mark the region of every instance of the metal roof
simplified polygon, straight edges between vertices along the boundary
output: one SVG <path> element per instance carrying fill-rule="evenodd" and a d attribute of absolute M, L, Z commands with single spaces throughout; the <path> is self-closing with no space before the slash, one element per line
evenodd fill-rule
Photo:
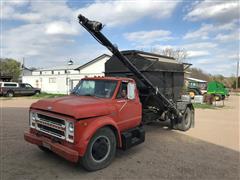
<path fill-rule="evenodd" d="M 134 53 L 142 55 L 151 56 L 155 57 L 159 57 L 168 59 L 175 60 L 173 57 L 171 57 L 159 54 L 147 52 L 138 50 L 127 50 L 123 51 L 120 51 L 124 54 L 133 54 L 131 53 L 135 54 Z"/>
<path fill-rule="evenodd" d="M 105 57 L 110 57 L 110 56 L 106 54 L 103 54 L 94 59 L 86 63 L 81 65 L 82 64 L 78 64 L 74 65 L 76 64 L 70 65 L 58 66 L 45 68 L 41 68 L 33 71 L 46 71 L 61 70 L 78 70 L 83 69 L 83 68 L 92 64 Z"/>
<path fill-rule="evenodd" d="M 192 81 L 199 82 L 206 83 L 207 81 L 199 79 L 193 78 L 185 78 Z"/>
<path fill-rule="evenodd" d="M 111 56 L 107 54 L 103 54 L 94 59 L 88 62 L 77 68 L 76 69 L 76 70 L 80 70 L 92 64 L 105 57 L 109 57 L 110 59 Z"/>
<path fill-rule="evenodd" d="M 77 64 L 79 65 L 72 65 L 58 66 L 46 68 L 43 68 L 35 70 L 36 71 L 45 71 L 60 70 L 73 70 L 78 68 L 82 65 Z"/>

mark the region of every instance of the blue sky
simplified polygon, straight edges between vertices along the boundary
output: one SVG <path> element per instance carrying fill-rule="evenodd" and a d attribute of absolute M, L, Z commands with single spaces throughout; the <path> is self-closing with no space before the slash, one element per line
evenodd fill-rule
<path fill-rule="evenodd" d="M 71 58 L 75 64 L 82 64 L 104 53 L 111 54 L 106 49 L 100 45 L 78 24 L 77 15 L 81 13 L 91 19 L 100 21 L 105 25 L 103 32 L 113 43 L 117 44 L 120 50 L 131 49 L 135 49 L 160 53 L 166 48 L 179 49 L 185 49 L 188 54 L 186 62 L 192 63 L 194 67 L 200 68 L 206 72 L 213 74 L 219 74 L 230 76 L 235 74 L 236 64 L 239 54 L 239 1 L 230 0 L 220 1 L 216 0 L 194 1 L 174 0 L 166 1 L 150 1 L 146 0 L 130 1 L 72 1 L 63 0 L 53 1 L 7 0 L 9 1 L 1 0 L 1 57 L 15 58 L 20 61 L 25 57 L 25 65 L 29 67 L 48 67 L 67 64 L 67 61 Z"/>

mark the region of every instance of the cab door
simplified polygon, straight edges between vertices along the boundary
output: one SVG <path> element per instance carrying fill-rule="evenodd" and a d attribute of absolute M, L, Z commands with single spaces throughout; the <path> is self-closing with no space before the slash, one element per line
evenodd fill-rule
<path fill-rule="evenodd" d="M 35 93 L 35 89 L 29 84 L 25 84 L 25 91 L 27 95 L 33 95 Z"/>
<path fill-rule="evenodd" d="M 117 123 L 121 131 L 127 129 L 133 128 L 140 124 L 141 123 L 141 119 L 142 109 L 141 104 L 137 95 L 136 87 L 134 83 L 128 82 L 122 82 L 115 99 L 115 105 L 117 110 L 117 114 L 118 118 Z"/>
<path fill-rule="evenodd" d="M 26 88 L 24 83 L 19 84 L 19 87 L 16 89 L 18 89 L 17 92 L 18 94 L 25 95 L 27 94 Z"/>

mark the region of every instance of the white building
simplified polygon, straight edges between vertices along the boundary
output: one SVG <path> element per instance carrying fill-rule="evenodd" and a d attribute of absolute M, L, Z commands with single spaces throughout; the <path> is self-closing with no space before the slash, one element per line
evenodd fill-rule
<path fill-rule="evenodd" d="M 34 70 L 31 74 L 22 76 L 22 82 L 24 83 L 28 83 L 35 87 L 41 88 L 42 93 L 43 92 L 52 93 L 67 94 L 74 88 L 79 81 L 81 79 L 86 76 L 90 77 L 93 76 L 102 76 L 104 75 L 105 67 L 105 63 L 110 57 L 109 55 L 105 54 L 104 54 L 100 56 L 83 65 L 71 65 L 54 67 Z"/>

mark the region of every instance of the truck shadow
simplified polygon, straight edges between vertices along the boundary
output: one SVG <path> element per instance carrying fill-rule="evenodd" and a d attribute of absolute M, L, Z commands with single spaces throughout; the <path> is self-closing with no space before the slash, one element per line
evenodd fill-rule
<path fill-rule="evenodd" d="M 138 146 L 132 148 L 126 151 L 117 150 L 116 157 L 110 166 L 100 171 L 90 173 L 86 171 L 78 165 L 69 162 L 52 153 L 45 153 L 41 151 L 35 146 L 24 141 L 23 136 L 23 132 L 28 130 L 28 108 L 11 107 L 7 108 L 1 107 L 1 135 L 0 139 L 1 147 L 1 163 L 2 165 L 1 172 L 3 179 L 84 179 L 174 179 L 239 179 L 239 152 L 214 144 L 166 129 L 164 124 L 153 124 L 145 126 L 146 134 L 146 138 L 145 142 Z"/>

